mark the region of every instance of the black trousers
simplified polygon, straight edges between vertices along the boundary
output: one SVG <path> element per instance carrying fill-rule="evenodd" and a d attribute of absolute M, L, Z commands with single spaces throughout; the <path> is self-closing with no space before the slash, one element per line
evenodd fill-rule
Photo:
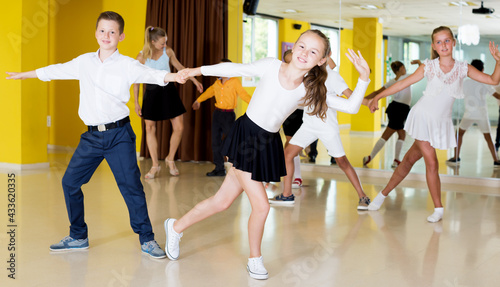
<path fill-rule="evenodd" d="M 232 111 L 224 111 L 219 109 L 215 109 L 213 113 L 212 126 L 212 141 L 213 161 L 215 165 L 215 170 L 220 171 L 224 170 L 224 157 L 222 153 L 223 139 L 229 132 L 231 128 L 235 121 L 235 113 Z"/>

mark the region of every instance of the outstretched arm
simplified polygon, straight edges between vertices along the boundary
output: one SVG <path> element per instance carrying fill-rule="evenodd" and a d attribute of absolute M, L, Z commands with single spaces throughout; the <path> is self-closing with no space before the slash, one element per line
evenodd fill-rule
<path fill-rule="evenodd" d="M 378 101 L 380 99 L 396 93 L 402 90 L 423 79 L 424 75 L 424 69 L 425 65 L 420 65 L 414 73 L 404 79 L 397 82 L 374 97 L 372 101 L 369 105 L 370 110 L 372 113 L 378 110 Z"/>
<path fill-rule="evenodd" d="M 178 61 L 178 60 L 173 50 L 172 49 L 167 47 L 167 51 L 166 52 L 170 59 L 170 61 L 175 68 L 179 71 L 180 71 L 186 68 Z M 203 86 L 196 78 L 192 77 L 190 77 L 189 80 L 191 80 L 196 87 L 198 92 L 201 93 L 203 92 Z"/>
<path fill-rule="evenodd" d="M 37 75 L 35 70 L 31 70 L 33 71 L 23 72 L 8 72 L 6 73 L 10 76 L 5 79 L 7 79 L 22 80 L 30 78 L 37 78 Z"/>
<path fill-rule="evenodd" d="M 364 98 L 368 99 L 367 100 L 373 99 L 376 95 L 380 93 L 386 89 L 385 87 L 382 87 L 376 91 L 373 92 Z"/>

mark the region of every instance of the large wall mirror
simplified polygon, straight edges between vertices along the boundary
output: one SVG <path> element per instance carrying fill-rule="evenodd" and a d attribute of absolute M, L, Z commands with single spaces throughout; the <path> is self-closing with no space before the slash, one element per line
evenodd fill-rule
<path fill-rule="evenodd" d="M 494 69 L 495 62 L 488 49 L 489 40 L 500 44 L 500 29 L 497 28 L 500 23 L 500 3 L 493 1 L 484 1 L 484 6 L 498 12 L 483 14 L 473 13 L 472 9 L 480 9 L 481 1 L 437 1 L 433 0 L 411 1 L 406 0 L 386 1 L 343 1 L 320 0 L 314 2 L 302 0 L 260 0 L 257 9 L 257 17 L 271 16 L 308 22 L 326 28 L 330 27 L 334 30 L 339 28 L 352 29 L 354 18 L 378 18 L 383 27 L 384 45 L 387 52 L 381 60 L 385 63 L 381 66 L 388 71 L 387 77 L 382 77 L 384 83 L 394 76 L 387 62 L 398 60 L 404 63 L 409 74 L 418 67 L 410 64 L 410 60 L 430 58 L 430 35 L 433 29 L 441 25 L 448 26 L 457 34 L 459 27 L 468 24 L 476 26 L 480 33 L 479 43 L 469 45 L 458 42 L 455 48 L 455 59 L 470 62 L 474 59 L 481 59 L 485 64 L 484 72 L 491 74 Z M 447 159 L 453 156 L 453 150 L 439 151 L 440 173 L 468 177 L 500 178 L 500 169 L 494 169 L 492 157 L 482 133 L 477 127 L 473 126 L 465 133 L 461 154 L 461 164 L 457 166 L 445 163 Z M 359 168 L 363 167 L 362 157 L 368 154 L 386 126 L 382 126 L 380 132 L 350 132 L 348 127 L 340 132 L 346 153 L 353 166 Z M 377 156 L 380 163 L 367 168 L 385 169 L 390 170 L 394 157 L 394 150 L 397 136 L 393 135 Z M 489 118 L 491 123 L 491 138 L 495 140 L 497 123 L 499 116 L 499 102 L 491 96 L 487 98 Z M 456 100 L 453 109 L 453 119 L 456 127 L 464 112 L 464 100 Z M 412 86 L 412 105 L 421 97 L 426 84 L 425 79 Z M 330 158 L 319 143 L 319 152 L 324 156 L 318 156 L 315 164 L 330 165 Z M 425 173 L 425 165 L 421 159 L 411 171 L 417 173 Z M 402 156 L 413 143 L 413 139 L 407 135 L 402 152 Z M 386 124 L 386 115 L 382 114 L 381 122 Z M 339 68 L 352 64 L 341 62 Z M 338 53 L 338 48 L 334 47 L 334 53 Z M 383 70 L 374 72 L 383 74 Z"/>

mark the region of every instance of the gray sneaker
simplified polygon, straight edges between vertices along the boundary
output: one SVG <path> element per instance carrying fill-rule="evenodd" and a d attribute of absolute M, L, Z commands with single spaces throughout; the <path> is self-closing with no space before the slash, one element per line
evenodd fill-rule
<path fill-rule="evenodd" d="M 155 240 L 151 240 L 142 244 L 141 247 L 142 252 L 147 254 L 153 258 L 159 259 L 167 257 L 166 256 L 166 254 L 164 250 L 160 248 L 160 247 Z"/>
<path fill-rule="evenodd" d="M 60 251 L 88 249 L 89 245 L 88 238 L 82 239 L 74 239 L 70 236 L 66 236 L 58 243 L 52 245 L 48 248 L 52 251 Z"/>
<path fill-rule="evenodd" d="M 368 210 L 368 205 L 369 205 L 371 201 L 370 201 L 369 197 L 363 197 L 359 199 L 359 201 L 358 205 L 357 210 Z"/>

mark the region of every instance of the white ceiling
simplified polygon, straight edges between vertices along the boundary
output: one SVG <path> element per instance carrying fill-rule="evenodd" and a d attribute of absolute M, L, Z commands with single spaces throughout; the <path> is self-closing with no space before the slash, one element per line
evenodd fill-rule
<path fill-rule="evenodd" d="M 311 23 L 334 27 L 352 28 L 353 18 L 376 17 L 381 19 L 384 35 L 393 36 L 411 36 L 430 35 L 433 29 L 441 25 L 448 26 L 456 33 L 459 25 L 468 24 L 474 24 L 479 27 L 481 36 L 490 35 L 500 35 L 500 0 L 484 0 L 484 6 L 495 9 L 495 13 L 490 15 L 482 15 L 472 14 L 472 9 L 480 7 L 481 1 L 466 1 L 471 6 L 455 6 L 450 4 L 451 1 L 433 0 L 422 0 L 418 1 L 400 0 L 373 1 L 335 0 L 260 0 L 258 6 L 257 13 L 304 21 Z M 360 5 L 368 5 L 368 4 L 378 6 L 377 10 L 360 9 Z M 286 9 L 293 9 L 298 13 L 286 13 Z M 339 11 L 341 11 L 341 21 L 339 21 Z"/>

